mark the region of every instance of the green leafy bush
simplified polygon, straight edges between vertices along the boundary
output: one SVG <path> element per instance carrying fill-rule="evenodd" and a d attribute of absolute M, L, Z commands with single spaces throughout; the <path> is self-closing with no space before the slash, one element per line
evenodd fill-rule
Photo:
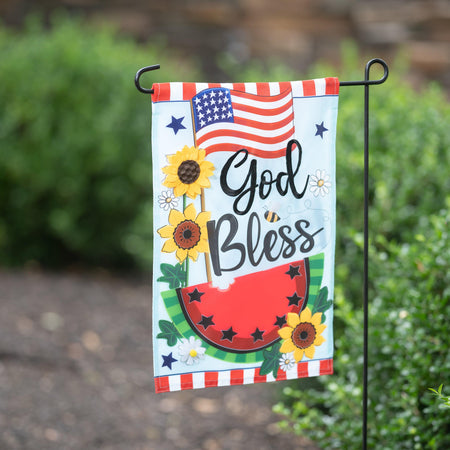
<path fill-rule="evenodd" d="M 443 380 L 447 380 L 450 369 L 448 318 L 450 314 L 450 241 L 449 236 L 450 214 L 446 212 L 422 221 L 413 244 L 389 245 L 390 257 L 383 253 L 375 255 L 372 262 L 374 277 L 374 298 L 370 307 L 369 348 L 369 399 L 368 436 L 370 448 L 396 449 L 445 449 L 450 447 L 450 416 L 447 409 L 442 408 L 429 390 L 429 385 L 437 385 Z M 323 448 L 361 448 L 361 382 L 362 312 L 354 310 L 342 296 L 336 296 L 336 315 L 345 323 L 345 331 L 336 338 L 335 375 L 321 378 L 322 389 L 308 389 L 304 391 L 291 387 L 285 389 L 285 404 L 277 407 L 278 411 L 289 416 L 297 432 L 307 431 Z"/>
<path fill-rule="evenodd" d="M 58 266 L 80 261 L 86 264 L 112 266 L 133 266 L 151 260 L 151 201 L 150 98 L 137 91 L 132 80 L 138 68 L 160 62 L 162 67 L 156 78 L 149 75 L 142 77 L 144 85 L 166 80 L 176 73 L 187 78 L 193 71 L 178 57 L 176 66 L 161 44 L 139 47 L 109 29 L 92 29 L 83 23 L 56 16 L 50 30 L 44 30 L 37 19 L 33 18 L 24 32 L 16 33 L 0 27 L 0 105 L 0 264 L 22 264 L 32 259 L 48 266 Z"/>

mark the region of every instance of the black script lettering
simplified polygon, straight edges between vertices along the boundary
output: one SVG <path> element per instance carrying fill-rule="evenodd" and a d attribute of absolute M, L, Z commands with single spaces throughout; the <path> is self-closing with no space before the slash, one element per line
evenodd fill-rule
<path fill-rule="evenodd" d="M 268 170 L 264 170 L 261 174 L 261 178 L 259 188 L 259 195 L 261 199 L 264 199 L 268 197 L 271 191 L 271 186 L 274 181 L 272 175 L 272 173 Z M 266 193 L 264 193 L 264 187 L 268 185 L 268 189 Z M 269 180 L 270 181 L 266 181 L 266 175 Z"/>
<path fill-rule="evenodd" d="M 261 261 L 263 256 L 263 252 L 256 261 L 255 258 L 254 253 L 259 244 L 261 233 L 261 224 L 258 216 L 254 211 L 249 217 L 248 221 L 247 232 L 247 248 L 249 260 L 253 266 L 257 266 Z M 253 244 L 253 236 L 256 235 L 256 242 L 257 243 Z M 256 220 L 256 226 L 254 226 L 255 218 Z"/>
<path fill-rule="evenodd" d="M 259 198 L 266 199 L 271 192 L 273 183 L 280 195 L 285 196 L 291 190 L 294 197 L 298 199 L 302 198 L 305 194 L 310 176 L 308 175 L 304 184 L 303 190 L 299 191 L 296 186 L 296 177 L 300 170 L 302 162 L 302 149 L 300 143 L 296 140 L 292 140 L 287 143 L 285 158 L 286 171 L 279 172 L 275 179 L 271 171 L 266 169 L 261 173 L 258 185 L 257 162 L 256 158 L 251 160 L 243 183 L 237 188 L 230 186 L 229 178 L 232 168 L 236 169 L 244 165 L 248 158 L 248 151 L 245 149 L 241 149 L 232 155 L 224 165 L 221 172 L 220 179 L 221 188 L 226 195 L 236 198 L 233 204 L 233 210 L 236 215 L 246 215 L 250 210 L 254 201 L 256 189 L 259 185 Z M 297 149 L 298 156 L 294 168 L 293 163 L 293 157 L 294 149 Z"/>
<path fill-rule="evenodd" d="M 255 190 L 258 185 L 256 183 L 257 178 L 256 165 L 256 160 L 251 160 L 249 170 L 244 182 L 238 189 L 231 188 L 228 183 L 228 171 L 239 155 L 244 154 L 243 158 L 234 165 L 237 168 L 244 164 L 248 157 L 248 151 L 245 149 L 241 149 L 231 156 L 222 169 L 220 179 L 221 187 L 224 193 L 232 197 L 237 197 L 233 205 L 233 209 L 236 214 L 244 215 L 249 211 L 253 203 L 255 194 Z M 239 208 L 239 203 L 248 193 L 248 198 L 246 206 L 242 209 Z M 246 186 L 250 181 L 250 186 L 245 190 Z"/>
<path fill-rule="evenodd" d="M 290 238 L 288 234 L 292 231 L 291 227 L 287 225 L 284 225 L 280 227 L 279 232 L 280 236 L 283 240 L 283 242 L 287 243 L 288 247 L 284 249 L 283 254 L 283 258 L 287 259 L 288 258 L 292 257 L 296 250 L 295 241 Z"/>
<path fill-rule="evenodd" d="M 231 243 L 237 232 L 238 228 L 238 222 L 235 216 L 231 214 L 224 214 L 217 222 L 217 226 L 215 220 L 209 221 L 207 223 L 208 238 L 209 242 L 211 260 L 214 272 L 216 276 L 221 276 L 222 272 L 233 271 L 241 267 L 245 260 L 245 246 L 241 243 Z M 219 245 L 219 236 L 220 230 L 225 220 L 229 223 L 229 232 L 225 239 L 224 243 L 220 247 L 220 251 L 224 253 L 234 250 L 240 251 L 240 260 L 234 267 L 228 268 L 224 268 L 220 266 Z"/>
<path fill-rule="evenodd" d="M 294 241 L 298 240 L 301 237 L 305 238 L 305 241 L 301 244 L 299 248 L 302 253 L 306 253 L 312 250 L 315 244 L 314 237 L 325 228 L 321 228 L 312 234 L 308 233 L 302 226 L 304 223 L 305 228 L 309 228 L 310 222 L 306 220 L 302 219 L 295 222 L 295 227 L 300 234 Z"/>

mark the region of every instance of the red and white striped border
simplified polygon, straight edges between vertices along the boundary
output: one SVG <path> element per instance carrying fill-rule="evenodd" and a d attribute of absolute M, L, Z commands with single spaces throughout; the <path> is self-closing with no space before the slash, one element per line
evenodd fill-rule
<path fill-rule="evenodd" d="M 152 95 L 152 99 L 153 103 L 159 102 L 176 101 L 189 101 L 197 94 L 205 89 L 221 87 L 248 93 L 266 96 L 276 95 L 288 89 L 292 89 L 293 98 L 304 97 L 334 95 L 339 94 L 339 82 L 337 78 L 333 77 L 301 81 L 283 82 L 234 83 L 185 83 L 181 82 L 163 83 L 157 83 L 153 84 L 154 93 Z"/>
<path fill-rule="evenodd" d="M 333 359 L 325 359 L 298 363 L 293 369 L 286 371 L 279 369 L 275 379 L 272 374 L 264 375 L 259 375 L 259 368 L 241 369 L 222 371 L 200 372 L 172 375 L 159 377 L 155 377 L 155 391 L 158 393 L 221 386 L 227 386 L 269 382 L 310 377 L 322 375 L 328 375 L 333 373 Z"/>

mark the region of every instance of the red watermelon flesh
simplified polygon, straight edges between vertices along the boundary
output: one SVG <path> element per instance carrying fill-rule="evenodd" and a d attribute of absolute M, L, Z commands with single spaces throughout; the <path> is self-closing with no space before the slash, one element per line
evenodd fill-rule
<path fill-rule="evenodd" d="M 213 346 L 226 351 L 240 353 L 246 353 L 256 351 L 269 346 L 279 339 L 278 331 L 286 322 L 287 313 L 292 312 L 299 314 L 306 305 L 309 285 L 309 272 L 308 259 L 279 266 L 272 269 L 243 276 L 237 277 L 227 290 L 221 290 L 208 283 L 177 289 L 178 298 L 185 316 L 192 329 L 203 339 Z"/>

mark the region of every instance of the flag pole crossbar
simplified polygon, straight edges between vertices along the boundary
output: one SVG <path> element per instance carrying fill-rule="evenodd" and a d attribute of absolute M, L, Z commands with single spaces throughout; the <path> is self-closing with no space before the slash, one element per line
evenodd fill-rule
<path fill-rule="evenodd" d="M 364 337 L 363 342 L 363 388 L 362 411 L 363 415 L 362 420 L 362 445 L 363 450 L 367 450 L 367 424 L 368 394 L 368 308 L 369 304 L 368 297 L 369 265 L 368 259 L 369 249 L 369 87 L 372 85 L 378 85 L 384 83 L 388 77 L 389 71 L 388 67 L 385 61 L 379 58 L 373 58 L 365 65 L 365 75 L 364 80 L 356 81 L 341 81 L 339 85 L 343 87 L 350 86 L 364 86 L 364 189 L 364 208 L 363 212 L 364 220 L 364 235 L 363 258 L 364 263 L 363 270 L 363 308 L 364 320 L 363 333 Z M 153 94 L 154 90 L 143 87 L 140 83 L 141 76 L 145 73 L 159 69 L 161 65 L 158 64 L 144 67 L 137 71 L 135 78 L 135 85 L 140 92 L 147 94 Z M 370 80 L 370 69 L 373 64 L 380 64 L 384 70 L 384 74 L 380 79 Z"/>

